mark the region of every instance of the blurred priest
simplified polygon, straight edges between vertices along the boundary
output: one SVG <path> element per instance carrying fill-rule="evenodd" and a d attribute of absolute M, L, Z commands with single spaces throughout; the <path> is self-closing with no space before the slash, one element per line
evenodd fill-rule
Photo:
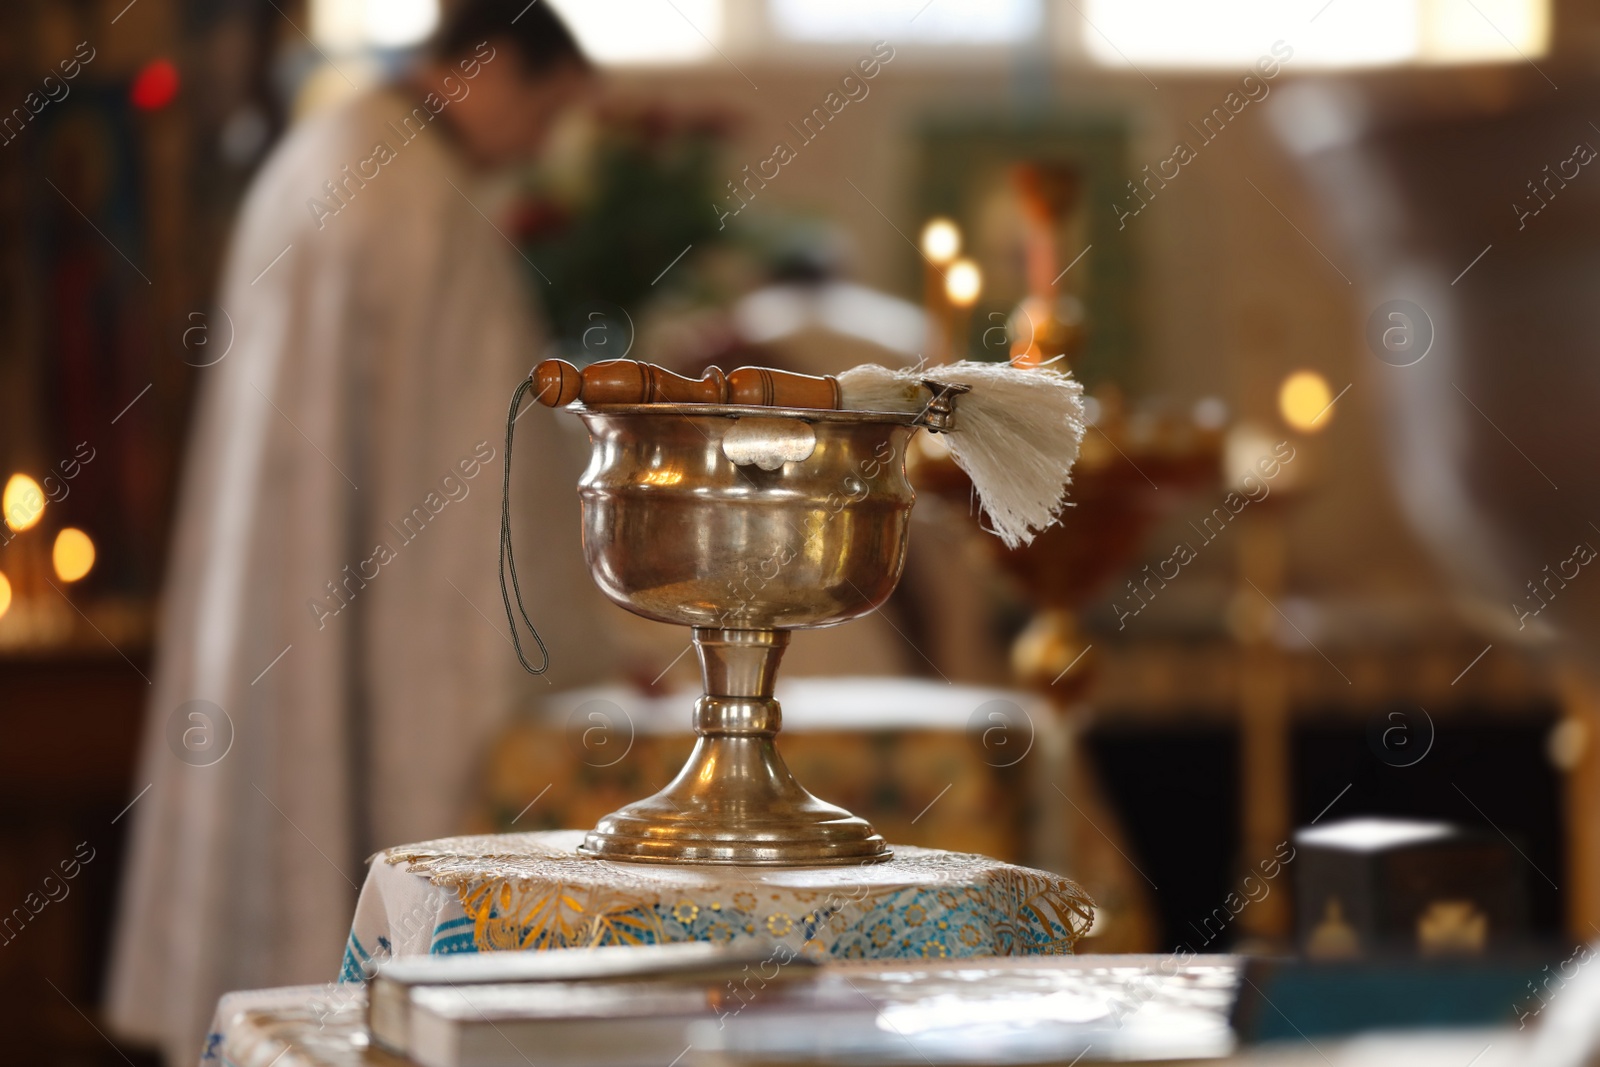
<path fill-rule="evenodd" d="M 224 990 L 328 981 L 336 975 L 366 856 L 381 847 L 457 831 L 471 796 L 475 766 L 520 693 L 495 577 L 506 402 L 541 351 L 519 258 L 476 202 L 479 176 L 537 154 L 554 120 L 591 90 L 594 75 L 571 35 L 545 4 L 466 0 L 447 13 L 427 59 L 402 83 L 359 95 L 297 125 L 261 169 L 237 221 L 218 304 L 232 325 L 232 348 L 202 375 L 163 607 L 158 662 L 138 782 L 153 785 L 132 810 L 132 850 L 120 904 L 108 998 L 111 1023 L 123 1037 L 160 1046 L 171 1063 L 194 1063 L 216 1000 Z M 521 421 L 519 495 L 531 508 L 515 525 L 525 561 L 581 559 L 574 483 L 587 444 L 550 418 Z M 552 684 L 567 689 L 607 674 L 600 595 L 582 567 L 524 565 L 523 592 L 549 646 Z"/>

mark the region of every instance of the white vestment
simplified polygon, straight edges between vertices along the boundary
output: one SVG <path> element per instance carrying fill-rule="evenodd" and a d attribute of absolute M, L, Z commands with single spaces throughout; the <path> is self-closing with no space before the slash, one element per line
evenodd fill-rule
<path fill-rule="evenodd" d="M 166 586 L 156 675 L 136 789 L 152 786 L 131 808 L 132 846 L 123 888 L 109 990 L 110 1021 L 127 1038 L 160 1044 L 172 1063 L 194 1063 L 215 999 L 224 991 L 335 979 L 369 850 L 457 831 L 484 747 L 515 704 L 553 690 L 516 669 L 495 574 L 506 408 L 513 389 L 540 355 L 517 254 L 473 204 L 474 187 L 437 119 L 409 139 L 399 120 L 413 104 L 385 91 L 354 99 L 297 126 L 262 169 L 241 211 L 209 340 L 201 380 Z M 610 668 L 603 620 L 613 615 L 582 564 L 575 483 L 588 449 L 577 419 L 536 408 L 518 423 L 515 527 L 524 595 L 551 653 L 550 681 L 557 690 L 601 679 Z M 205 745 L 227 729 L 189 701 L 220 706 L 234 733 L 225 756 Z"/>

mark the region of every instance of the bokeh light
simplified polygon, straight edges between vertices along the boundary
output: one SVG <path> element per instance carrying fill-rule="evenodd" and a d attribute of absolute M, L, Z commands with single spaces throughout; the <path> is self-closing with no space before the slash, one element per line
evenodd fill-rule
<path fill-rule="evenodd" d="M 16 532 L 22 532 L 35 526 L 42 516 L 46 501 L 38 482 L 23 473 L 15 473 L 8 479 L 0 496 L 0 514 L 9 528 Z"/>
<path fill-rule="evenodd" d="M 9 609 L 12 599 L 12 592 L 10 582 L 4 573 L 0 571 L 0 617 L 4 617 Z"/>
<path fill-rule="evenodd" d="M 978 266 L 969 259 L 961 259 L 952 264 L 946 274 L 945 285 L 946 295 L 953 304 L 962 307 L 969 307 L 977 300 L 982 288 L 982 278 Z"/>
<path fill-rule="evenodd" d="M 926 258 L 937 266 L 951 262 L 959 253 L 961 248 L 961 233 L 953 221 L 943 217 L 936 217 L 925 224 L 921 234 L 921 249 Z"/>
<path fill-rule="evenodd" d="M 179 73 L 175 65 L 165 57 L 150 62 L 138 72 L 132 81 L 129 93 L 130 100 L 134 107 L 141 110 L 158 110 L 167 106 L 176 98 L 180 83 Z"/>
<path fill-rule="evenodd" d="M 1292 428 L 1304 432 L 1316 432 L 1325 428 L 1331 419 L 1330 405 L 1334 398 L 1326 380 L 1318 373 L 1302 369 L 1290 375 L 1283 382 L 1278 393 L 1278 402 L 1281 415 Z"/>
<path fill-rule="evenodd" d="M 94 565 L 96 554 L 95 547 L 90 537 L 80 529 L 68 527 L 62 529 L 56 537 L 52 551 L 52 561 L 57 577 L 64 582 L 75 582 L 86 576 Z"/>

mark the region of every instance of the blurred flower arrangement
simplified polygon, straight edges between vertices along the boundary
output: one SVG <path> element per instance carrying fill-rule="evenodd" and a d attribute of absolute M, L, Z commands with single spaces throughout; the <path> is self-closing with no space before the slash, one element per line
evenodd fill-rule
<path fill-rule="evenodd" d="M 512 213 L 513 236 L 532 265 L 528 277 L 544 309 L 553 338 L 567 356 L 581 362 L 622 356 L 632 345 L 637 322 L 650 306 L 669 294 L 699 302 L 708 299 L 707 282 L 695 268 L 710 248 L 724 244 L 730 231 L 718 229 L 712 168 L 732 123 L 726 115 L 708 112 L 675 112 L 656 106 L 613 106 L 558 133 L 545 160 L 526 176 Z"/>

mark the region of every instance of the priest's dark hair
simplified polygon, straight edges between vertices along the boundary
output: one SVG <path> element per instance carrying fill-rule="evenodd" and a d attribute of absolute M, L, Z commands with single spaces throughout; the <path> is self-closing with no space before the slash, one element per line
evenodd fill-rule
<path fill-rule="evenodd" d="M 573 65 L 586 70 L 592 66 L 569 29 L 546 0 L 457 0 L 444 5 L 440 24 L 432 39 L 430 50 L 436 60 L 449 61 L 472 52 L 485 41 L 506 45 L 513 51 L 529 76 L 537 77 L 561 67 Z"/>

